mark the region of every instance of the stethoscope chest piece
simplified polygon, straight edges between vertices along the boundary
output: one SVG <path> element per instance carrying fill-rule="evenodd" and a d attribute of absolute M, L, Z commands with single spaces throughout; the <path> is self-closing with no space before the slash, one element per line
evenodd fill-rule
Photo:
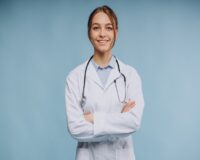
<path fill-rule="evenodd" d="M 85 106 L 86 102 L 86 98 L 87 97 L 83 96 L 80 102 L 81 107 L 83 108 Z"/>

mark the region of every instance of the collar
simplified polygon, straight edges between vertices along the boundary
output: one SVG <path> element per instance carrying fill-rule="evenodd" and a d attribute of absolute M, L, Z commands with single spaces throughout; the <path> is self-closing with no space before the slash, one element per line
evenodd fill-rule
<path fill-rule="evenodd" d="M 95 63 L 94 59 L 91 60 L 96 70 L 100 69 L 104 69 L 111 68 L 111 69 L 115 68 L 115 64 L 116 64 L 114 56 L 112 56 L 111 59 L 106 67 L 102 67 Z"/>
<path fill-rule="evenodd" d="M 101 82 L 97 73 L 97 71 L 93 62 L 93 59 L 91 59 L 92 63 L 89 63 L 88 68 L 87 75 L 87 78 L 94 81 L 95 83 L 103 89 L 105 89 L 109 87 L 113 82 L 115 79 L 121 76 L 120 71 L 119 73 L 115 58 L 113 55 L 109 63 L 110 66 L 111 64 L 113 67 L 110 72 L 109 76 L 105 85 L 104 87 L 102 84 L 102 82 Z M 122 62 L 118 60 L 119 64 L 121 68 L 122 69 L 124 65 L 123 64 Z M 84 66 L 86 65 L 88 61 L 86 61 Z"/>

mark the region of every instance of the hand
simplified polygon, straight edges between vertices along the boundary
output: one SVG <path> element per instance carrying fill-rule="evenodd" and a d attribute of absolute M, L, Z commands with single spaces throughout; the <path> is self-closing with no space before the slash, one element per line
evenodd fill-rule
<path fill-rule="evenodd" d="M 135 101 L 129 100 L 124 106 L 121 112 L 121 113 L 128 112 L 135 106 Z"/>
<path fill-rule="evenodd" d="M 92 113 L 91 112 L 88 112 L 84 113 L 84 116 L 85 120 L 91 123 L 95 122 L 94 121 L 94 118 Z"/>

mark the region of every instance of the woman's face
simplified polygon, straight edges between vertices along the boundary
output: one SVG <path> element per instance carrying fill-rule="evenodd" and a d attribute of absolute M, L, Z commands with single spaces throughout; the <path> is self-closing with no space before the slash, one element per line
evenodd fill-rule
<path fill-rule="evenodd" d="M 115 42 L 114 32 L 115 32 L 111 22 L 108 16 L 103 12 L 99 12 L 93 17 L 92 22 L 91 28 L 90 31 L 90 39 L 95 51 L 95 52 L 104 53 L 110 53 L 113 46 L 114 40 Z M 117 35 L 117 30 L 116 32 L 116 37 Z"/>

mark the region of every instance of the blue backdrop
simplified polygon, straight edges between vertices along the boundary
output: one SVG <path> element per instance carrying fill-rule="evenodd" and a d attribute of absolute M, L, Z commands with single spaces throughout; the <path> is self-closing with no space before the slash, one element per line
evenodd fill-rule
<path fill-rule="evenodd" d="M 64 94 L 65 77 L 73 68 L 87 59 L 93 52 L 92 47 L 87 37 L 87 20 L 90 13 L 95 7 L 106 4 L 115 10 L 119 19 L 119 35 L 113 53 L 123 61 L 135 67 L 138 71 L 142 79 L 144 95 L 146 104 L 141 129 L 133 135 L 137 160 L 200 160 L 200 103 L 199 99 L 200 81 L 200 7 L 199 1 L 185 0 L 148 1 L 143 0 L 139 1 L 105 1 L 79 0 L 73 1 L 55 0 L 47 1 L 0 0 L 0 7 L 0 160 L 74 160 L 76 141 L 71 138 L 67 130 Z"/>

